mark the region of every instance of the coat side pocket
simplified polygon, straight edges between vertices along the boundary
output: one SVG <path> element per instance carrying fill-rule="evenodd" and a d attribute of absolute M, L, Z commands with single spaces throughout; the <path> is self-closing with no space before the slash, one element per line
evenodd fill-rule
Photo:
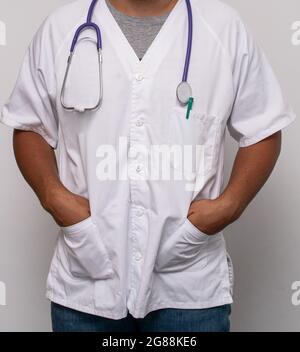
<path fill-rule="evenodd" d="M 164 273 L 177 272 L 184 271 L 194 265 L 197 271 L 205 267 L 207 263 L 207 248 L 209 236 L 199 231 L 187 218 L 184 223 L 172 234 L 164 241 L 162 243 L 157 256 L 155 268 L 155 272 Z"/>
<path fill-rule="evenodd" d="M 112 264 L 107 251 L 97 227 L 93 222 L 91 216 L 85 220 L 77 224 L 67 227 L 62 227 L 64 242 L 66 245 L 68 256 L 70 271 L 74 277 L 85 278 L 96 280 L 101 280 L 111 278 L 113 274 Z"/>

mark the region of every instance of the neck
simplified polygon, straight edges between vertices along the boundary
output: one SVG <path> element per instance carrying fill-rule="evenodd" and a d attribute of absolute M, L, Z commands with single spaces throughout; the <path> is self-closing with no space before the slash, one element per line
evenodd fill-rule
<path fill-rule="evenodd" d="M 153 16 L 161 16 L 171 11 L 176 4 L 178 0 L 108 0 L 117 10 L 129 16 L 136 16 L 140 17 Z"/>

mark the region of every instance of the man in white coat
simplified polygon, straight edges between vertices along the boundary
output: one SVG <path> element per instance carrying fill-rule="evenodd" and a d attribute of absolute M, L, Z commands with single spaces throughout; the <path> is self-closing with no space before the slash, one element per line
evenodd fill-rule
<path fill-rule="evenodd" d="M 78 0 L 59 9 L 48 17 L 35 36 L 26 54 L 15 89 L 2 111 L 1 122 L 14 128 L 14 150 L 20 170 L 37 195 L 42 205 L 53 217 L 60 229 L 47 283 L 47 296 L 52 302 L 53 331 L 228 331 L 233 280 L 232 264 L 227 253 L 222 231 L 239 217 L 267 180 L 275 165 L 281 149 L 281 130 L 293 121 L 294 115 L 284 100 L 278 83 L 267 60 L 236 12 L 224 3 L 214 0 L 191 0 L 194 27 L 189 76 L 189 83 L 193 90 L 193 105 L 183 106 L 176 97 L 176 88 L 182 77 L 188 37 L 187 0 L 99 0 L 95 6 L 92 21 L 100 26 L 103 45 L 103 99 L 99 109 L 91 111 L 68 111 L 61 104 L 61 93 L 71 44 L 76 28 L 85 21 L 91 0 Z M 94 31 L 86 30 L 79 41 L 69 74 L 64 97 L 68 103 L 78 107 L 91 105 L 97 99 L 99 70 L 94 44 Z M 223 188 L 224 143 L 226 127 L 239 146 L 229 183 Z"/>

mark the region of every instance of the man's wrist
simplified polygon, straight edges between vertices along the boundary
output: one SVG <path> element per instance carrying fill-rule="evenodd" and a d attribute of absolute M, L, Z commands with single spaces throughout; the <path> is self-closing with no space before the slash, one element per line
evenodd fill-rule
<path fill-rule="evenodd" d="M 45 210 L 51 214 L 55 213 L 59 200 L 62 196 L 62 194 L 67 191 L 66 190 L 63 186 L 64 185 L 59 184 L 55 183 L 57 184 L 48 185 L 48 186 L 45 190 L 44 194 L 42 195 L 40 200 L 42 205 Z"/>
<path fill-rule="evenodd" d="M 243 212 L 245 207 L 242 201 L 232 193 L 228 191 L 226 191 L 219 197 L 219 201 L 222 202 L 222 205 L 224 208 L 225 213 L 227 214 L 228 222 L 231 223 L 239 219 Z"/>

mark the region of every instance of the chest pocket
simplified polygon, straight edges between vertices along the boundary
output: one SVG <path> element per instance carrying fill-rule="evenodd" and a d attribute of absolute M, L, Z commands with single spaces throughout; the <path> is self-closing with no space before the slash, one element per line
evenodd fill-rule
<path fill-rule="evenodd" d="M 178 163 L 174 160 L 171 160 L 171 165 L 176 169 L 182 166 L 185 170 L 187 167 L 191 170 L 191 164 L 195 172 L 206 175 L 215 169 L 217 164 L 218 156 L 222 134 L 222 123 L 220 119 L 215 116 L 204 113 L 196 110 L 192 110 L 189 119 L 186 119 L 187 107 L 175 107 L 172 111 L 170 118 L 169 135 L 169 145 L 179 148 L 184 151 L 182 161 Z M 190 159 L 191 163 L 187 162 L 190 161 L 184 159 Z"/>

